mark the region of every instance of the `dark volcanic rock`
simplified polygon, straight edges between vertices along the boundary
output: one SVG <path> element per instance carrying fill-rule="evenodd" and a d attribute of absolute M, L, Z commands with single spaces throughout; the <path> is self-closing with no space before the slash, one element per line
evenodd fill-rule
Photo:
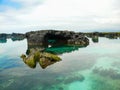
<path fill-rule="evenodd" d="M 25 34 L 16 33 L 8 34 L 2 33 L 4 34 L 0 34 L 0 43 L 6 43 L 8 41 L 6 40 L 10 38 L 12 41 L 22 40 L 26 38 Z"/>
<path fill-rule="evenodd" d="M 111 39 L 118 39 L 120 36 L 120 32 L 93 32 L 89 33 L 82 33 L 85 35 L 90 38 L 91 38 L 94 43 L 98 43 L 99 41 L 99 37 L 103 37 Z"/>
<path fill-rule="evenodd" d="M 7 34 L 3 34 L 5 33 L 1 34 L 0 35 L 0 39 L 4 37 L 5 39 L 7 36 Z"/>
<path fill-rule="evenodd" d="M 12 33 L 10 37 L 13 41 L 20 40 L 26 39 L 25 38 L 25 34 L 13 33 Z"/>
<path fill-rule="evenodd" d="M 96 36 L 101 37 L 105 37 L 111 39 L 118 39 L 116 38 L 120 37 L 120 32 L 94 32 L 90 33 L 84 33 L 85 36 L 86 34 L 86 36 L 91 38 Z"/>
<path fill-rule="evenodd" d="M 29 46 L 33 45 L 31 46 L 38 45 L 47 45 L 45 46 L 51 45 L 55 45 L 59 44 L 60 46 L 60 44 L 65 45 L 65 44 L 70 45 L 74 45 L 87 46 L 89 43 L 88 37 L 87 39 L 83 34 L 79 33 L 77 33 L 70 31 L 62 31 L 48 30 L 43 30 L 41 31 L 34 31 L 26 33 L 26 35 L 28 42 L 28 44 Z"/>
<path fill-rule="evenodd" d="M 7 34 L 0 34 L 0 43 L 6 43 L 7 41 Z"/>

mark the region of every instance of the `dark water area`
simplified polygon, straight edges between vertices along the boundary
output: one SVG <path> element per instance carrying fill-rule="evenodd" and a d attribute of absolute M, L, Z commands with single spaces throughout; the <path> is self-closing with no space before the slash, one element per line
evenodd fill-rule
<path fill-rule="evenodd" d="M 11 39 L 7 39 L 7 41 L 1 41 L 0 46 L 0 90 L 120 90 L 120 39 L 111 39 L 100 37 L 99 40 L 94 40 L 90 38 L 89 37 L 90 43 L 87 47 L 67 46 L 52 47 L 46 48 L 46 52 L 56 53 L 62 60 L 58 62 L 56 62 L 50 65 L 43 69 L 37 62 L 36 68 L 31 68 L 26 64 L 23 61 L 20 57 L 23 53 L 24 55 L 28 49 L 27 43 L 26 39 L 19 41 L 12 41 Z"/>

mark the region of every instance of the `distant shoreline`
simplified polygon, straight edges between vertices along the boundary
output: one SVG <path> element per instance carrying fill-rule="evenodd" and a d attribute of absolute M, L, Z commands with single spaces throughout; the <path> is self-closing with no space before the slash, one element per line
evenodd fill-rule
<path fill-rule="evenodd" d="M 65 31 L 79 33 L 96 33 L 94 32 L 103 33 L 120 33 L 120 31 L 84 31 L 86 32 L 82 31 L 78 31 L 66 30 L 57 30 L 50 29 L 46 30 L 39 30 L 31 31 L 33 30 L 25 32 L 24 33 L 20 32 L 14 32 L 8 33 L 4 32 L 0 32 L 0 34 L 6 34 L 10 35 L 14 33 L 15 34 L 26 34 L 27 32 L 31 32 L 44 31 L 52 31 L 50 30 L 55 31 Z"/>

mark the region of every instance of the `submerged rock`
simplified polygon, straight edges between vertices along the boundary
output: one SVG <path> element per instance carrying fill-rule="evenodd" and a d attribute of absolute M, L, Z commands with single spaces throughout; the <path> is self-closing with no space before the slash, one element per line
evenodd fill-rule
<path fill-rule="evenodd" d="M 76 81 L 80 81 L 80 82 L 84 81 L 85 78 L 81 75 L 70 75 L 72 76 L 67 76 L 69 77 L 65 78 L 64 82 L 65 84 L 69 84 Z"/>
<path fill-rule="evenodd" d="M 78 73 L 72 73 L 70 74 L 65 76 L 61 76 L 55 80 L 60 83 L 69 84 L 77 81 L 82 82 L 86 79 L 85 78 L 82 74 Z"/>
<path fill-rule="evenodd" d="M 117 68 L 120 69 L 120 61 L 116 61 L 112 63 L 112 67 L 113 66 Z"/>
<path fill-rule="evenodd" d="M 120 75 L 119 71 L 111 68 L 107 69 L 104 69 L 100 67 L 101 68 L 97 68 L 97 67 L 93 69 L 93 73 L 97 74 L 104 77 L 109 77 L 113 79 L 120 79 Z"/>
<path fill-rule="evenodd" d="M 28 65 L 29 67 L 34 68 L 35 68 L 37 63 L 39 62 L 40 65 L 43 69 L 50 65 L 55 63 L 56 62 L 60 61 L 62 59 L 56 55 L 49 53 L 45 52 L 41 52 L 37 49 L 31 49 L 29 54 L 26 58 L 26 55 L 23 54 L 21 57 L 23 59 L 24 63 Z"/>
<path fill-rule="evenodd" d="M 108 77 L 104 77 L 97 74 L 93 74 L 89 77 L 91 82 L 90 85 L 90 90 L 120 90 L 120 80 L 118 79 L 113 79 Z"/>

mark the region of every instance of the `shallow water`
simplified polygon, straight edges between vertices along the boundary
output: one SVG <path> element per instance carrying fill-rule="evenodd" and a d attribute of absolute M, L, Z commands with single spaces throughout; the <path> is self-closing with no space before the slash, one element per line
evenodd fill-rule
<path fill-rule="evenodd" d="M 9 39 L 8 38 L 7 43 L 0 43 L 0 90 L 120 90 L 120 39 L 115 39 L 99 38 L 99 42 L 97 43 L 93 43 L 90 38 L 90 45 L 84 48 L 79 48 L 71 50 L 71 48 L 64 53 L 60 54 L 59 55 L 62 59 L 62 61 L 53 64 L 44 69 L 42 69 L 39 65 L 34 69 L 31 68 L 26 65 L 21 58 L 20 59 L 21 54 L 25 54 L 27 49 L 27 43 L 26 39 L 25 39 L 21 41 L 13 41 Z M 63 50 L 63 47 L 59 48 L 58 49 L 57 47 L 58 51 Z M 64 47 L 64 50 L 69 49 L 69 48 Z"/>

